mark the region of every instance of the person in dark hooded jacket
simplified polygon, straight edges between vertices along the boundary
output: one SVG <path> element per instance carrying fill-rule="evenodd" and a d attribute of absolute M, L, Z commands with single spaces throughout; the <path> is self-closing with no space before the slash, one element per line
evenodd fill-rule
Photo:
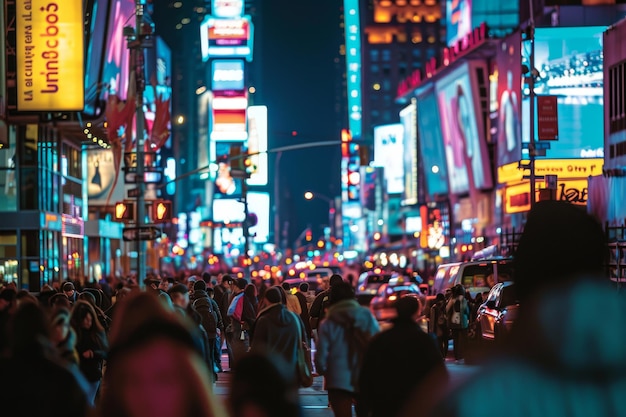
<path fill-rule="evenodd" d="M 259 311 L 254 327 L 251 342 L 251 352 L 261 354 L 265 352 L 280 356 L 290 367 L 287 373 L 289 380 L 296 384 L 298 380 L 297 367 L 299 342 L 306 339 L 304 332 L 304 327 L 299 321 L 299 316 L 288 310 L 286 305 L 282 301 L 282 296 L 278 287 L 271 287 L 263 294 L 266 300 L 265 307 Z"/>
<path fill-rule="evenodd" d="M 416 416 L 415 407 L 431 416 L 464 417 L 501 415 L 526 417 L 595 416 L 626 416 L 622 395 L 626 389 L 626 296 L 608 278 L 603 268 L 608 252 L 603 226 L 586 213 L 585 209 L 563 201 L 539 201 L 530 211 L 514 256 L 514 280 L 516 294 L 520 304 L 518 316 L 498 357 L 482 367 L 481 371 L 458 387 L 448 390 L 433 386 L 431 390 L 422 394 L 439 397 L 438 404 L 429 410 L 416 394 L 414 408 L 407 416 Z"/>

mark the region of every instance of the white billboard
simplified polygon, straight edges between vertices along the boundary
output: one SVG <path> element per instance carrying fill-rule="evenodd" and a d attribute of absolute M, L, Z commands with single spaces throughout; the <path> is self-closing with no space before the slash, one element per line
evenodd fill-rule
<path fill-rule="evenodd" d="M 404 128 L 402 124 L 399 123 L 395 124 L 391 124 L 374 127 L 374 158 L 373 165 L 379 167 L 383 167 L 387 193 L 390 194 L 401 194 L 404 190 L 404 166 L 400 157 L 404 151 L 403 139 L 404 132 Z"/>

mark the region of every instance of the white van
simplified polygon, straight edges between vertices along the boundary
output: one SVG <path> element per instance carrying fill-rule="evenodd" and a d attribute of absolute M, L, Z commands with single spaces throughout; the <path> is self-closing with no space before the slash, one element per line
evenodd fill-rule
<path fill-rule="evenodd" d="M 505 259 L 494 259 L 478 261 L 462 262 L 443 264 L 438 267 L 435 277 L 433 288 L 433 294 L 445 293 L 457 284 L 462 284 L 473 299 L 477 293 L 487 292 L 498 282 L 513 281 L 513 270 L 512 259 L 507 258 Z"/>

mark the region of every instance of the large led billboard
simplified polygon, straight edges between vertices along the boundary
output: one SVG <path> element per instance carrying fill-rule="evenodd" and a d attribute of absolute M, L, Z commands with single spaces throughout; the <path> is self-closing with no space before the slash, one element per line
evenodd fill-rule
<path fill-rule="evenodd" d="M 521 149 L 522 143 L 521 137 L 522 133 L 521 114 L 521 69 L 520 60 L 521 34 L 518 32 L 502 40 L 496 56 L 497 80 L 497 91 L 495 117 L 492 122 L 492 129 L 495 129 L 495 133 L 497 152 L 497 165 L 501 166 L 521 160 L 522 151 Z"/>
<path fill-rule="evenodd" d="M 256 225 L 250 227 L 249 232 L 252 239 L 255 243 L 268 243 L 269 237 L 270 198 L 268 193 L 258 192 L 249 192 L 247 195 L 248 210 L 249 216 L 256 219 Z"/>
<path fill-rule="evenodd" d="M 103 105 L 100 101 L 102 97 L 101 86 L 101 72 L 103 63 L 105 47 L 108 9 L 109 5 L 109 0 L 91 2 L 91 8 L 85 11 L 85 16 L 90 15 L 89 25 L 85 28 L 86 56 L 90 58 L 85 61 L 85 100 L 83 113 L 89 116 L 99 116 L 104 109 Z"/>
<path fill-rule="evenodd" d="M 216 17 L 223 18 L 230 18 L 237 17 L 243 15 L 244 11 L 244 0 L 213 0 L 211 5 L 212 9 L 212 15 Z"/>
<path fill-rule="evenodd" d="M 110 201 L 120 201 L 124 199 L 125 186 L 121 180 L 123 174 L 120 175 L 117 183 L 115 181 L 116 177 L 113 152 L 111 149 L 87 149 L 87 192 L 90 205 L 105 205 L 107 202 L 107 198 L 112 189 L 115 188 L 111 196 Z"/>
<path fill-rule="evenodd" d="M 404 127 L 401 123 L 384 125 L 374 127 L 374 157 L 373 166 L 384 167 L 384 174 L 387 194 L 401 194 L 404 190 L 404 165 L 398 163 L 398 156 L 402 154 L 404 149 L 403 140 Z"/>
<path fill-rule="evenodd" d="M 353 138 L 361 138 L 362 128 L 361 69 L 361 42 L 359 0 L 343 0 L 345 27 L 346 67 L 346 73 L 349 125 L 349 129 Z"/>
<path fill-rule="evenodd" d="M 470 63 L 466 62 L 448 73 L 435 83 L 441 121 L 448 172 L 450 191 L 455 194 L 462 194 L 492 187 L 493 182 L 484 133 L 484 121 L 478 118 L 482 113 L 480 100 L 478 96 L 478 86 L 476 76 L 476 71 L 481 70 L 486 74 L 485 66 L 480 63 L 474 62 Z"/>
<path fill-rule="evenodd" d="M 418 182 L 418 163 L 417 140 L 417 108 L 414 99 L 412 103 L 400 111 L 400 117 L 403 128 L 403 142 L 402 161 L 404 176 L 404 191 L 402 201 L 402 205 L 410 205 L 417 204 L 418 200 L 417 186 Z"/>
<path fill-rule="evenodd" d="M 212 16 L 208 16 L 200 27 L 202 55 L 204 62 L 211 58 L 244 58 L 249 61 L 252 61 L 253 44 L 253 25 L 249 16 L 243 16 L 235 18 L 223 19 L 217 19 Z"/>
<path fill-rule="evenodd" d="M 439 111 L 437 105 L 437 99 L 434 89 L 430 89 L 417 97 L 417 112 L 418 142 L 423 165 L 423 170 L 425 178 L 426 194 L 429 198 L 429 201 L 434 201 L 438 195 L 440 196 L 448 194 L 447 166 L 445 157 L 444 142 L 440 122 Z"/>
<path fill-rule="evenodd" d="M 604 27 L 552 27 L 550 28 L 537 28 L 535 34 L 535 67 L 539 74 L 535 87 L 535 94 L 557 96 L 558 123 L 559 138 L 555 141 L 550 141 L 550 149 L 545 153 L 548 158 L 589 158 L 604 157 L 603 102 L 603 61 L 602 44 Z M 528 89 L 525 85 L 523 112 L 523 141 L 527 143 L 530 137 Z M 525 64 L 529 65 L 529 49 L 527 44 L 522 49 L 522 59 Z M 535 117 L 535 134 L 537 120 Z M 528 156 L 527 151 L 523 153 Z"/>
<path fill-rule="evenodd" d="M 84 76 L 83 17 L 82 0 L 66 0 L 62 2 L 50 2 L 42 0 L 17 1 L 15 23 L 17 48 L 15 52 L 17 63 L 17 111 L 82 111 L 84 104 Z"/>

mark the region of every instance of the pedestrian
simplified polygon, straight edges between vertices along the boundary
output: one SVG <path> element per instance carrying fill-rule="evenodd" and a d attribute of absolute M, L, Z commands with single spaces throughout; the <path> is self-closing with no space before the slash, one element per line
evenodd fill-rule
<path fill-rule="evenodd" d="M 15 310 L 9 321 L 5 340 L 8 348 L 4 357 L 0 357 L 0 390 L 3 400 L 1 415 L 6 417 L 21 416 L 54 417 L 60 416 L 75 417 L 84 417 L 88 415 L 88 406 L 85 388 L 86 383 L 80 372 L 72 372 L 71 367 L 58 356 L 50 339 L 50 319 L 43 307 L 34 303 L 25 303 Z"/>
<path fill-rule="evenodd" d="M 309 285 L 306 281 L 299 284 L 297 292 L 295 294 L 299 302 L 301 311 L 300 316 L 304 326 L 306 335 L 310 344 L 312 335 L 312 330 L 310 324 L 309 307 L 308 309 L 307 297 L 309 289 Z"/>
<path fill-rule="evenodd" d="M 256 313 L 248 300 L 246 299 L 244 291 L 248 283 L 243 277 L 236 280 L 236 284 L 228 310 L 227 314 L 231 321 L 231 332 L 226 334 L 230 339 L 233 357 L 234 363 L 245 354 L 249 349 L 250 331 L 256 319 Z"/>
<path fill-rule="evenodd" d="M 449 391 L 436 387 L 426 395 L 440 397 L 436 408 L 429 410 L 431 416 L 481 416 L 506 415 L 531 417 L 540 416 L 624 416 L 623 393 L 626 388 L 626 296 L 606 277 L 605 264 L 608 251 L 602 225 L 586 213 L 585 209 L 563 201 L 540 201 L 530 210 L 514 256 L 514 283 L 519 305 L 519 312 L 510 334 L 496 359 L 483 366 L 481 370 L 458 387 Z M 416 395 L 414 405 L 428 411 Z"/>
<path fill-rule="evenodd" d="M 359 305 L 355 298 L 352 286 L 348 282 L 342 282 L 331 285 L 329 295 L 329 305 L 325 319 L 320 323 L 315 355 L 315 364 L 317 373 L 325 377 L 325 386 L 328 392 L 328 398 L 335 417 L 352 417 L 352 404 L 355 402 L 358 415 L 359 391 L 358 381 L 361 363 L 367 345 L 372 336 L 380 331 L 379 325 L 368 308 Z"/>
<path fill-rule="evenodd" d="M 64 307 L 58 307 L 52 311 L 51 318 L 51 327 L 50 340 L 54 346 L 55 346 L 60 357 L 69 363 L 78 365 L 80 361 L 76 347 L 77 338 L 76 333 L 70 325 L 70 320 L 71 314 L 70 310 Z"/>
<path fill-rule="evenodd" d="M 289 372 L 291 368 L 280 356 L 268 352 L 258 353 L 253 351 L 237 362 L 236 371 L 231 381 L 227 402 L 231 417 L 302 417 L 302 411 L 299 400 L 298 385 L 294 385 Z"/>
<path fill-rule="evenodd" d="M 107 336 L 104 329 L 98 320 L 93 306 L 86 301 L 82 300 L 77 300 L 72 307 L 72 312 L 70 322 L 73 329 L 77 335 L 76 349 L 79 357 L 79 366 L 81 371 L 89 383 L 90 390 L 87 399 L 91 407 L 95 404 L 103 374 L 103 365 L 108 353 L 109 346 Z"/>
<path fill-rule="evenodd" d="M 288 309 L 298 315 L 301 315 L 302 309 L 300 303 L 296 296 L 291 292 L 291 288 L 289 282 L 282 282 L 282 287 L 285 292 L 287 307 Z"/>
<path fill-rule="evenodd" d="M 289 310 L 282 300 L 279 287 L 275 286 L 266 290 L 265 295 L 266 302 L 264 308 L 258 314 L 251 338 L 251 352 L 262 354 L 272 354 L 280 356 L 289 367 L 285 373 L 291 383 L 298 386 L 297 364 L 300 341 L 306 339 L 303 326 L 299 323 L 299 316 Z"/>
<path fill-rule="evenodd" d="M 228 358 L 228 364 L 230 370 L 232 367 L 232 350 L 228 333 L 232 333 L 232 328 L 231 321 L 227 314 L 229 305 L 231 300 L 232 291 L 231 288 L 234 282 L 231 276 L 225 273 L 221 278 L 220 284 L 214 287 L 214 298 L 220 310 L 224 327 L 223 331 L 221 335 L 221 340 L 219 348 L 220 356 L 224 346 L 226 347 Z"/>
<path fill-rule="evenodd" d="M 429 378 L 437 378 L 444 382 L 449 378 L 444 360 L 438 347 L 432 337 L 423 331 L 415 321 L 420 314 L 419 310 L 420 304 L 415 297 L 401 297 L 394 305 L 397 314 L 392 327 L 374 336 L 367 346 L 363 360 L 359 382 L 359 415 L 374 417 L 394 417 L 398 416 L 403 407 L 416 388 Z M 401 366 L 389 365 L 399 353 L 399 348 L 404 352 L 416 353 L 403 358 Z M 393 383 L 383 383 L 383 381 L 393 381 Z"/>
<path fill-rule="evenodd" d="M 465 288 L 459 284 L 452 288 L 452 295 L 446 304 L 447 324 L 450 329 L 453 342 L 453 351 L 455 360 L 459 362 L 463 360 L 465 356 L 467 346 L 467 342 L 470 314 L 470 308 L 466 296 Z"/>
<path fill-rule="evenodd" d="M 217 378 L 217 367 L 215 361 L 215 355 L 216 345 L 219 329 L 223 325 L 220 312 L 216 302 L 208 295 L 206 283 L 202 280 L 197 280 L 194 284 L 194 291 L 190 298 L 193 309 L 200 315 L 202 326 L 206 332 L 208 338 L 208 342 L 206 356 L 208 360 L 207 367 L 211 370 L 214 382 Z"/>
<path fill-rule="evenodd" d="M 448 356 L 448 344 L 450 331 L 448 327 L 448 322 L 446 310 L 446 306 L 447 302 L 443 293 L 438 293 L 436 296 L 435 301 L 431 307 L 429 318 L 430 330 L 437 340 L 437 344 L 444 359 Z"/>
<path fill-rule="evenodd" d="M 327 308 L 329 307 L 330 291 L 333 285 L 344 282 L 342 277 L 337 274 L 333 274 L 328 281 L 324 281 L 325 289 L 318 294 L 316 296 L 309 310 L 310 324 L 312 330 L 315 338 L 316 332 L 320 322 L 325 318 Z"/>
<path fill-rule="evenodd" d="M 74 302 L 76 302 L 78 294 L 77 293 L 74 284 L 70 281 L 68 281 L 62 284 L 62 291 L 66 296 L 70 302 L 71 306 Z"/>
<path fill-rule="evenodd" d="M 201 355 L 194 329 L 175 312 L 167 310 L 154 294 L 139 291 L 124 300 L 119 312 L 121 317 L 133 317 L 133 319 L 115 321 L 111 331 L 111 350 L 108 362 L 103 394 L 95 417 L 227 417 L 220 401 L 213 395 L 209 372 Z"/>

